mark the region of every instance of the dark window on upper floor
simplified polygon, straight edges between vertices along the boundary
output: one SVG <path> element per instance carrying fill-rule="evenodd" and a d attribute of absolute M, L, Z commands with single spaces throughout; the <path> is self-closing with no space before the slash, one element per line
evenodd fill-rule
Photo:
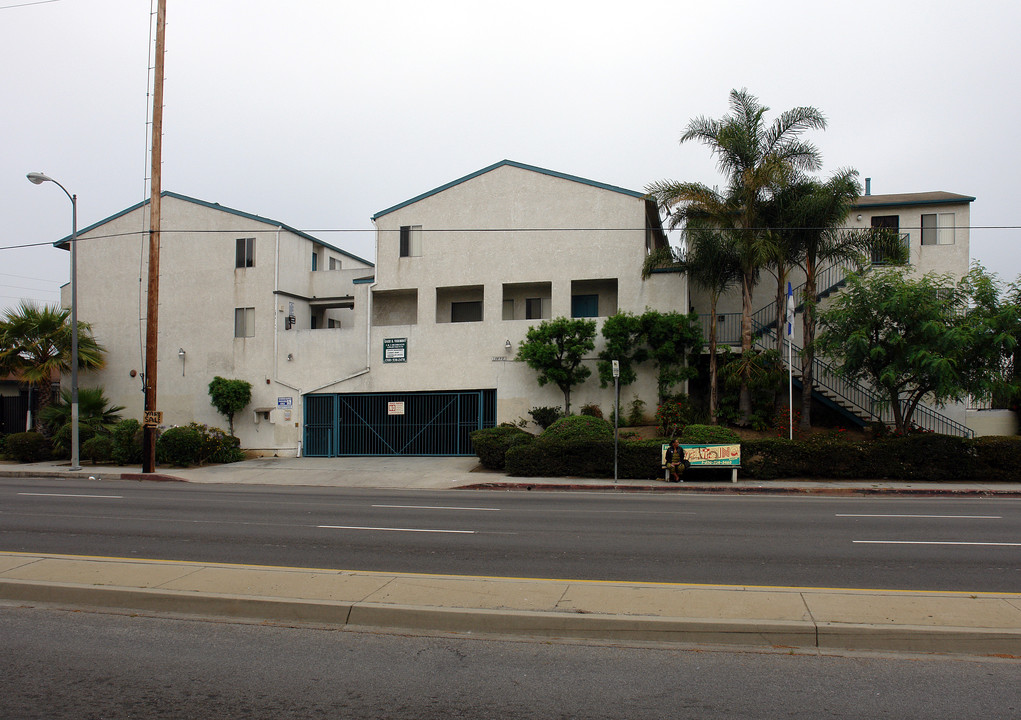
<path fill-rule="evenodd" d="M 414 225 L 416 226 L 401 226 L 400 231 L 400 238 L 399 242 L 400 246 L 399 253 L 400 257 L 416 257 L 422 255 L 422 226 Z"/>
<path fill-rule="evenodd" d="M 238 238 L 236 241 L 236 268 L 241 268 L 254 267 L 255 261 L 255 238 Z"/>
<path fill-rule="evenodd" d="M 572 295 L 572 317 L 576 318 L 599 317 L 599 298 L 598 294 L 584 294 L 582 295 Z"/>
<path fill-rule="evenodd" d="M 451 302 L 451 322 L 481 322 L 483 318 L 483 310 L 482 301 L 466 301 L 462 302 Z"/>

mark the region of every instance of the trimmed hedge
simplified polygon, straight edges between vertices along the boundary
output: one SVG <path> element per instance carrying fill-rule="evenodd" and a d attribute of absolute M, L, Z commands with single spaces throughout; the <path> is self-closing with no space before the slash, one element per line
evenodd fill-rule
<path fill-rule="evenodd" d="M 30 463 L 50 459 L 52 452 L 51 442 L 41 434 L 33 431 L 17 433 L 10 434 L 6 438 L 6 455 L 21 463 Z"/>
<path fill-rule="evenodd" d="M 767 439 L 742 442 L 742 476 L 765 480 L 784 478 L 878 479 L 912 481 L 967 481 L 972 482 L 1021 481 L 1021 436 L 971 439 L 926 433 L 856 442 L 836 437 L 815 436 L 805 440 Z"/>
<path fill-rule="evenodd" d="M 97 434 L 82 443 L 80 449 L 81 458 L 84 460 L 89 460 L 93 465 L 110 460 L 112 456 L 113 442 L 110 436 Z"/>
<path fill-rule="evenodd" d="M 734 431 L 729 428 L 722 426 L 692 424 L 685 427 L 679 437 L 681 444 L 732 444 L 741 442 L 740 436 Z"/>
<path fill-rule="evenodd" d="M 570 442 L 612 440 L 614 433 L 614 426 L 606 420 L 586 415 L 564 416 L 557 420 L 538 437 L 541 442 Z"/>
<path fill-rule="evenodd" d="M 211 428 L 203 424 L 192 422 L 187 426 L 173 427 L 160 434 L 156 444 L 157 461 L 179 467 L 187 467 L 191 465 L 200 465 L 206 462 L 221 463 L 237 462 L 244 459 L 244 454 L 240 447 L 240 440 L 218 428 Z"/>
<path fill-rule="evenodd" d="M 612 438 L 608 440 L 586 441 L 573 440 L 569 441 L 550 440 L 512 446 L 506 451 L 505 466 L 509 475 L 523 477 L 613 477 L 614 461 L 614 443 Z M 619 442 L 618 477 L 633 479 L 652 479 L 660 476 L 662 442 L 657 441 Z"/>
<path fill-rule="evenodd" d="M 502 425 L 497 427 L 483 429 L 471 432 L 469 436 L 475 450 L 483 466 L 490 469 L 505 469 L 505 454 L 510 447 L 520 444 L 532 442 L 535 436 L 515 426 Z"/>

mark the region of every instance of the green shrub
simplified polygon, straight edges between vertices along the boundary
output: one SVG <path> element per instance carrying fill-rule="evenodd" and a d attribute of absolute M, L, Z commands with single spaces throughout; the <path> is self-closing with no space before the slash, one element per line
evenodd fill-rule
<path fill-rule="evenodd" d="M 665 437 L 672 438 L 679 436 L 690 421 L 690 406 L 679 398 L 674 398 L 659 405 L 655 414 L 655 420 L 660 431 Z"/>
<path fill-rule="evenodd" d="M 142 430 L 139 422 L 134 419 L 127 419 L 117 423 L 112 432 L 112 443 L 111 458 L 118 465 L 123 465 L 139 463 L 142 459 Z"/>
<path fill-rule="evenodd" d="M 612 438 L 608 440 L 586 441 L 551 441 L 514 445 L 507 450 L 505 464 L 509 475 L 521 477 L 585 477 L 612 478 L 614 469 L 614 444 Z M 618 443 L 618 477 L 632 479 L 652 479 L 660 476 L 661 443 L 653 441 Z"/>
<path fill-rule="evenodd" d="M 643 424 L 645 420 L 644 415 L 645 402 L 636 396 L 635 396 L 628 405 L 627 426 L 638 426 Z"/>
<path fill-rule="evenodd" d="M 584 415 L 562 417 L 556 421 L 539 436 L 540 441 L 545 442 L 555 441 L 564 442 L 612 440 L 614 429 L 612 424 L 602 419 Z"/>
<path fill-rule="evenodd" d="M 589 403 L 582 406 L 579 414 L 598 418 L 601 419 L 605 418 L 601 409 L 597 404 Z"/>
<path fill-rule="evenodd" d="M 685 444 L 732 444 L 741 442 L 740 436 L 734 431 L 726 427 L 711 425 L 696 425 L 692 424 L 685 427 L 680 436 L 680 443 Z"/>
<path fill-rule="evenodd" d="M 544 431 L 560 418 L 564 416 L 560 407 L 554 407 L 544 406 L 542 407 L 534 407 L 528 412 L 537 426 L 538 425 Z"/>
<path fill-rule="evenodd" d="M 111 437 L 107 435 L 95 435 L 81 444 L 80 453 L 82 459 L 91 461 L 93 465 L 110 460 L 112 456 L 113 442 Z"/>
<path fill-rule="evenodd" d="M 39 433 L 32 431 L 20 433 L 14 433 L 7 436 L 6 445 L 6 453 L 15 460 L 22 463 L 31 463 L 49 459 L 51 455 L 51 445 L 49 440 Z"/>
<path fill-rule="evenodd" d="M 976 469 L 981 468 L 981 479 L 988 481 L 1005 481 L 1016 482 L 1021 481 L 1021 436 L 989 436 L 977 438 L 973 441 L 977 452 Z"/>
<path fill-rule="evenodd" d="M 519 428 L 512 426 L 498 426 L 498 427 L 482 429 L 470 433 L 470 438 L 475 451 L 484 467 L 491 469 L 505 469 L 505 456 L 508 449 L 514 445 L 533 441 L 534 436 Z"/>
<path fill-rule="evenodd" d="M 156 444 L 156 454 L 158 462 L 172 465 L 178 467 L 187 467 L 193 464 L 197 464 L 202 450 L 203 440 L 202 434 L 195 427 L 189 426 L 170 427 L 161 434 Z"/>

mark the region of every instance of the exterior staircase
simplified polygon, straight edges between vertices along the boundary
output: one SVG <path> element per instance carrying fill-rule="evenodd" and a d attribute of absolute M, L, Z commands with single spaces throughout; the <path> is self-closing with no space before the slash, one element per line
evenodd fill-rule
<path fill-rule="evenodd" d="M 876 421 L 892 426 L 894 422 L 892 410 L 870 386 L 850 381 L 838 374 L 833 366 L 817 357 L 813 359 L 813 395 L 820 401 L 845 415 L 853 422 L 862 426 Z M 920 429 L 943 434 L 965 437 L 974 437 L 974 431 L 930 407 L 920 403 L 913 414 L 912 423 Z M 753 346 L 758 350 L 776 349 L 777 304 L 771 302 L 754 313 L 752 319 Z M 818 291 L 816 299 L 821 300 L 836 292 L 845 285 L 851 267 L 850 263 L 839 263 L 827 267 L 817 274 L 817 287 L 824 288 Z M 718 336 L 719 343 L 740 345 L 740 314 L 724 315 L 726 331 Z M 791 343 L 792 375 L 795 384 L 801 387 L 801 356 L 802 348 Z M 802 284 L 793 289 L 795 297 L 800 297 L 804 288 Z M 802 314 L 805 308 L 803 302 L 795 307 L 795 314 Z M 704 334 L 708 335 L 707 327 L 709 316 L 703 316 Z M 737 322 L 728 322 L 732 317 Z"/>

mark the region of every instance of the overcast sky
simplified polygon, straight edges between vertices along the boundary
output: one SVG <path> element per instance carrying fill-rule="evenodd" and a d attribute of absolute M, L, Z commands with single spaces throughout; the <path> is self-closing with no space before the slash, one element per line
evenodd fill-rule
<path fill-rule="evenodd" d="M 1021 274 L 1016 179 L 1021 162 L 1020 2 L 1004 0 L 949 1 L 745 2 L 517 0 L 513 3 L 304 0 L 168 0 L 162 188 L 272 218 L 373 260 L 373 234 L 327 231 L 370 229 L 373 213 L 505 158 L 636 190 L 662 178 L 720 183 L 714 161 L 700 144 L 677 142 L 689 118 L 725 115 L 730 89 L 746 87 L 775 113 L 799 105 L 816 106 L 828 117 L 829 128 L 809 135 L 824 153 L 824 175 L 848 166 L 871 178 L 874 194 L 941 190 L 973 196 L 971 256 L 1010 280 Z M 44 171 L 77 195 L 82 228 L 148 197 L 146 136 L 150 3 L 146 0 L 0 0 L 0 128 L 0 248 L 56 240 L 70 233 L 70 204 L 55 185 L 31 186 L 24 174 Z M 68 276 L 68 253 L 45 247 L 0 250 L 0 308 L 23 297 L 55 303 Z"/>

